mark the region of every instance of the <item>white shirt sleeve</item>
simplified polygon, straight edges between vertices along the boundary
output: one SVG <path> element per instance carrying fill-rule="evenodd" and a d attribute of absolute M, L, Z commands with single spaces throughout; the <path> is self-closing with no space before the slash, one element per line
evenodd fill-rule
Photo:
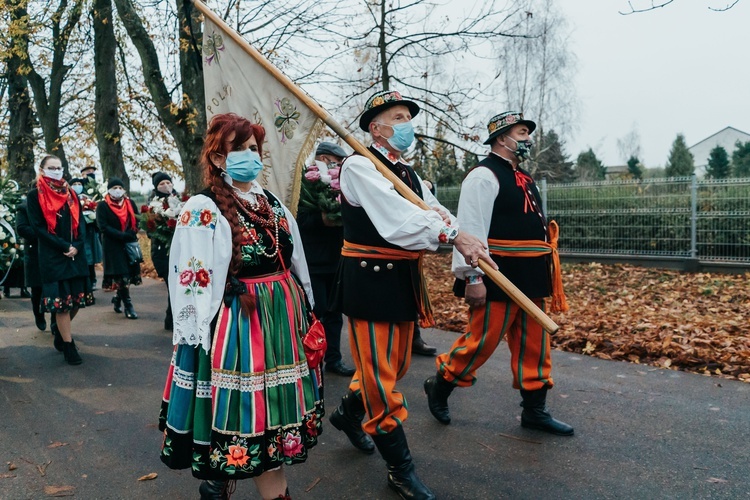
<path fill-rule="evenodd" d="M 440 215 L 436 211 L 422 209 L 408 201 L 398 193 L 393 185 L 378 171 L 370 160 L 362 156 L 356 155 L 347 158 L 342 165 L 340 179 L 342 193 L 350 204 L 363 208 L 381 237 L 390 243 L 408 250 L 436 250 L 440 244 L 439 233 L 448 231 Z"/>
<path fill-rule="evenodd" d="M 293 247 L 293 251 L 291 259 L 291 271 L 298 279 L 302 285 L 311 307 L 315 306 L 310 277 L 298 224 L 287 207 L 282 204 L 289 226 Z"/>
<path fill-rule="evenodd" d="M 460 193 L 457 214 L 462 231 L 477 236 L 486 246 L 495 200 L 499 193 L 499 184 L 495 175 L 490 169 L 483 167 L 475 167 L 466 177 L 462 183 Z M 469 276 L 483 274 L 479 268 L 474 268 L 466 264 L 465 258 L 454 248 L 453 253 L 452 269 L 455 276 L 460 279 L 464 279 Z"/>
<path fill-rule="evenodd" d="M 195 195 L 187 201 L 180 214 L 170 248 L 169 263 L 169 285 L 170 299 L 174 317 L 173 344 L 201 345 L 206 352 L 210 352 L 211 342 L 210 323 L 218 311 L 222 302 L 227 275 L 231 259 L 232 245 L 232 235 L 229 223 L 221 214 L 215 203 L 209 198 L 203 195 Z"/>
<path fill-rule="evenodd" d="M 457 217 L 452 214 L 447 208 L 443 206 L 427 187 L 421 178 L 419 178 L 423 194 L 423 199 L 427 205 L 434 208 L 438 208 L 444 212 L 449 215 L 451 222 L 451 226 L 457 228 L 459 227 Z"/>

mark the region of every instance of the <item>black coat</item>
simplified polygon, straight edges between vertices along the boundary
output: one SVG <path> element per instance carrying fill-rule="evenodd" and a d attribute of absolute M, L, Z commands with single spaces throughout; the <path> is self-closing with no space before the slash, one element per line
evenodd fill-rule
<path fill-rule="evenodd" d="M 154 268 L 160 278 L 166 278 L 169 273 L 169 248 L 166 243 L 157 241 L 151 238 L 151 257 Z M 160 200 L 168 196 L 157 194 L 154 192 L 149 200 L 152 201 L 156 198 Z M 173 194 L 178 194 L 174 190 Z"/>
<path fill-rule="evenodd" d="M 102 201 L 98 203 L 96 213 L 97 224 L 102 234 L 103 242 L 103 252 L 104 274 L 112 276 L 132 275 L 132 267 L 128 265 L 128 261 L 125 249 L 125 243 L 137 241 L 137 227 L 131 226 L 130 221 L 125 231 L 121 231 L 121 224 L 119 219 L 115 213 L 111 210 L 106 201 Z M 135 203 L 131 200 L 127 198 L 126 202 L 131 204 L 135 213 L 137 214 Z"/>
<path fill-rule="evenodd" d="M 89 273 L 85 250 L 86 225 L 81 213 L 79 221 L 77 238 L 72 233 L 72 219 L 69 208 L 66 203 L 59 211 L 55 233 L 50 233 L 39 202 L 37 189 L 33 189 L 28 193 L 27 202 L 27 214 L 30 225 L 34 228 L 37 239 L 37 254 L 42 283 L 52 283 L 77 277 L 88 277 Z M 72 259 L 63 255 L 72 244 L 79 253 Z"/>
<path fill-rule="evenodd" d="M 30 287 L 42 287 L 42 282 L 37 251 L 38 244 L 36 232 L 29 219 L 27 211 L 27 203 L 24 199 L 19 205 L 16 215 L 16 230 L 18 234 L 24 240 L 24 270 L 25 286 Z"/>
<path fill-rule="evenodd" d="M 341 250 L 343 243 L 343 226 L 328 227 L 323 223 L 321 211 L 317 210 L 300 210 L 297 215 L 297 220 L 310 274 L 332 274 L 336 272 L 341 255 Z"/>

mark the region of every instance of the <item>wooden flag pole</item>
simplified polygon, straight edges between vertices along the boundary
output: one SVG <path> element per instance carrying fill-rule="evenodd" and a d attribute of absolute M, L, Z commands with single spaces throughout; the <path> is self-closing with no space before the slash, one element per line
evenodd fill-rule
<path fill-rule="evenodd" d="M 293 95 L 302 102 L 357 153 L 371 160 L 378 171 L 392 183 L 397 191 L 405 198 L 426 211 L 432 209 L 399 178 L 385 166 L 345 128 L 340 124 L 321 106 L 246 41 L 200 0 L 193 0 L 195 7 L 208 19 L 218 26 L 251 57 L 287 89 Z M 516 303 L 545 329 L 551 333 L 556 332 L 560 327 L 503 275 L 485 262 L 480 260 L 479 265 L 480 269 L 494 282 Z"/>

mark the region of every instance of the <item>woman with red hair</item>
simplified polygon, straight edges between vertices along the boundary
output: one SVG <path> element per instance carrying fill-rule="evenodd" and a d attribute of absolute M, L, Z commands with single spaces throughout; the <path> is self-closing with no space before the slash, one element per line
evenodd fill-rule
<path fill-rule="evenodd" d="M 86 225 L 83 219 L 78 198 L 63 178 L 63 168 L 60 159 L 52 155 L 46 155 L 41 161 L 36 186 L 27 194 L 27 213 L 30 225 L 34 228 L 37 238 L 38 263 L 43 263 L 41 306 L 43 310 L 56 314 L 56 320 L 52 327 L 55 348 L 63 353 L 66 361 L 72 365 L 82 364 L 82 360 L 72 337 L 71 322 L 80 308 L 94 303 L 84 246 Z"/>
<path fill-rule="evenodd" d="M 306 296 L 312 301 L 310 282 L 297 226 L 291 214 L 273 194 L 263 189 L 256 180 L 262 168 L 263 128 L 231 113 L 214 116 L 208 128 L 201 156 L 208 188 L 187 201 L 179 218 L 171 246 L 169 261 L 169 289 L 174 318 L 174 353 L 164 393 L 159 428 L 166 432 L 160 458 L 172 469 L 191 468 L 194 476 L 204 480 L 200 487 L 201 499 L 227 498 L 233 479 L 253 478 L 262 498 L 290 498 L 282 466 L 306 461 L 308 449 L 317 443 L 323 409 L 319 368 L 309 369 L 300 340 L 310 323 Z"/>

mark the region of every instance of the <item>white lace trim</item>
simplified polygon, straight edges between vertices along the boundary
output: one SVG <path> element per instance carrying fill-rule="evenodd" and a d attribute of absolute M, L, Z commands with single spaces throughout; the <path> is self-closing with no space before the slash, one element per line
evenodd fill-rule
<path fill-rule="evenodd" d="M 266 387 L 270 388 L 282 385 L 294 384 L 300 379 L 309 375 L 309 369 L 306 363 L 301 364 L 289 367 L 280 368 L 276 370 L 260 373 L 240 374 L 236 372 L 225 372 L 216 370 L 212 371 L 212 377 L 211 384 L 219 389 L 238 390 L 241 392 L 258 392 L 263 391 Z"/>

